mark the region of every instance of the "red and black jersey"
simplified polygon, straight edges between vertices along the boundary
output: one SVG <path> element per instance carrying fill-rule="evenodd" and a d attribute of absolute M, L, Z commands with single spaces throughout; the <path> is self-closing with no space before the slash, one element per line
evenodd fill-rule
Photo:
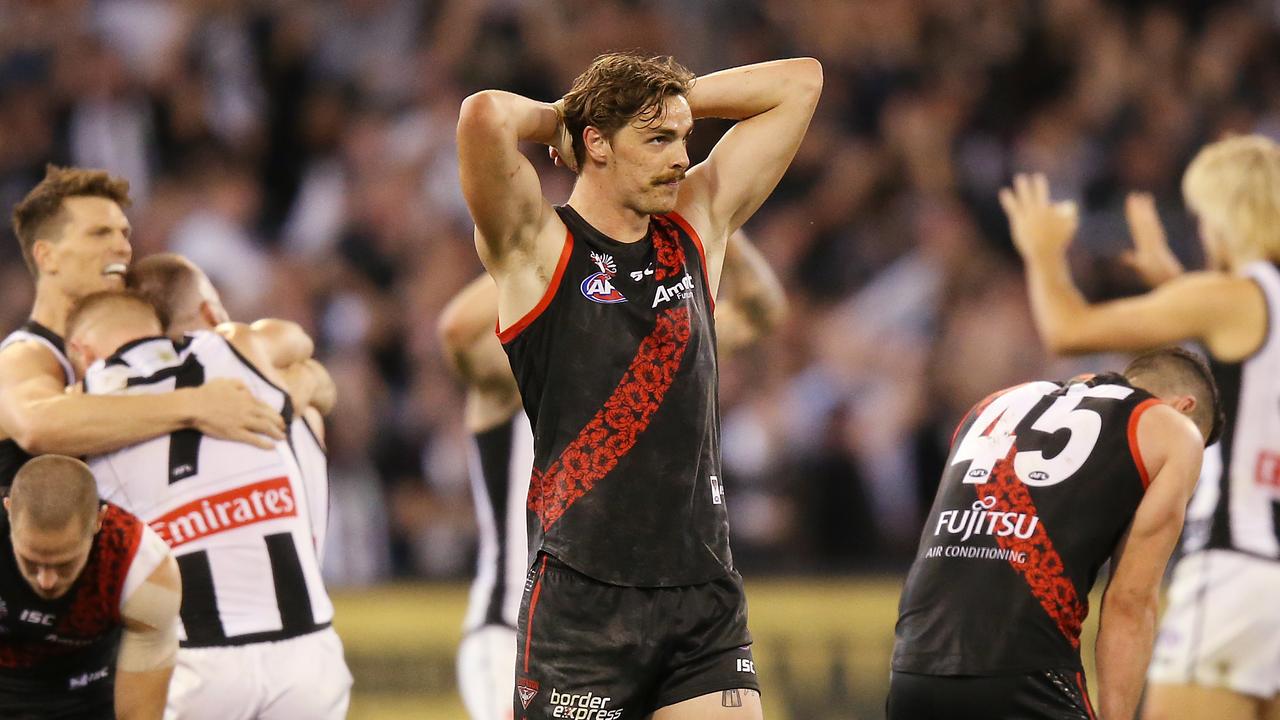
<path fill-rule="evenodd" d="M 647 238 L 631 243 L 618 242 L 597 231 L 568 206 L 555 208 L 568 230 L 559 264 L 542 300 L 531 312 L 500 334 L 534 430 L 534 464 L 528 502 L 536 526 L 531 551 L 542 549 L 576 570 L 606 583 L 636 586 L 672 586 L 708 582 L 732 571 L 720 460 L 718 377 L 713 312 L 702 245 L 695 231 L 677 213 L 651 216 Z"/>
<path fill-rule="evenodd" d="M 66 594 L 54 600 L 45 600 L 36 595 L 19 571 L 11 539 L 8 513 L 0 513 L 0 679 L 4 687 L 12 689 L 16 680 L 36 691 L 43 689 L 73 689 L 114 665 L 122 623 L 120 609 L 123 587 L 143 534 L 143 525 L 136 517 L 109 503 L 101 527 L 95 538 L 88 561 L 76 582 Z"/>
<path fill-rule="evenodd" d="M 1088 611 L 1088 594 L 1103 563 L 1111 557 L 1141 502 L 1149 479 L 1134 438 L 1140 414 L 1159 401 L 1119 376 L 1109 373 L 1082 383 L 1032 382 L 995 394 L 973 409 L 961 423 L 901 599 L 892 663 L 895 671 L 939 675 L 991 675 L 1053 669 L 1080 669 L 1080 630 Z"/>

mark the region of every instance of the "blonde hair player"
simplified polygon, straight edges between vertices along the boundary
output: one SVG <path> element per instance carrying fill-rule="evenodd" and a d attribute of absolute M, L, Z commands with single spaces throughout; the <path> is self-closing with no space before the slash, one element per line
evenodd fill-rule
<path fill-rule="evenodd" d="M 1073 284 L 1065 256 L 1078 224 L 1073 205 L 1053 202 L 1044 176 L 1020 176 L 999 197 L 1011 223 L 1013 239 L 1026 264 L 1031 304 L 1041 337 L 1052 350 L 1066 353 L 1144 349 L 1172 342 L 1197 340 L 1207 348 L 1227 417 L 1222 441 L 1206 451 L 1203 473 L 1189 509 L 1182 557 L 1175 569 L 1165 613 L 1147 677 L 1149 687 L 1144 715 L 1147 720 L 1175 720 L 1212 717 L 1216 720 L 1273 720 L 1280 716 L 1280 603 L 1263 600 L 1280 594 L 1280 388 L 1280 281 L 1280 147 L 1261 135 L 1224 138 L 1203 148 L 1185 172 L 1182 185 L 1186 206 L 1197 216 L 1208 268 L 1185 273 L 1169 251 L 1150 197 L 1132 195 L 1126 207 L 1135 244 L 1132 262 L 1155 288 L 1146 294 L 1105 303 L 1089 304 Z M 1131 608 L 1133 633 L 1102 648 L 1108 653 L 1130 652 L 1154 633 L 1155 593 Z M 1143 678 L 1127 677 L 1122 692 L 1136 692 Z M 1103 717 L 1115 717 L 1104 704 Z"/>

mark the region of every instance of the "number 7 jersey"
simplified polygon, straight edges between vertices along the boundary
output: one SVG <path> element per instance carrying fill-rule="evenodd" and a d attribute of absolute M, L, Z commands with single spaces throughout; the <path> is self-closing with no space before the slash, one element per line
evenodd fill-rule
<path fill-rule="evenodd" d="M 334 611 L 322 583 L 312 532 L 306 483 L 291 445 L 281 440 L 270 450 L 209 437 L 194 430 L 183 430 L 88 459 L 103 498 L 134 512 L 172 548 L 182 576 L 181 643 L 183 648 L 229 646 L 289 639 L 328 628 Z M 287 424 L 293 419 L 289 396 L 267 379 L 217 332 L 203 331 L 190 334 L 180 344 L 161 337 L 136 340 L 87 370 L 84 389 L 89 393 L 151 394 L 198 386 L 217 378 L 240 379 L 256 397 L 282 413 Z"/>
<path fill-rule="evenodd" d="M 1136 428 L 1141 413 L 1159 402 L 1118 375 L 1109 374 L 1074 383 L 1032 382 L 994 394 L 975 407 L 960 424 L 901 599 L 893 656 L 894 671 L 939 675 L 990 675 L 1054 669 L 1080 669 L 1080 629 L 1088 610 L 1088 595 L 1100 567 L 1112 554 L 1130 524 L 1150 480 L 1137 447 Z"/>

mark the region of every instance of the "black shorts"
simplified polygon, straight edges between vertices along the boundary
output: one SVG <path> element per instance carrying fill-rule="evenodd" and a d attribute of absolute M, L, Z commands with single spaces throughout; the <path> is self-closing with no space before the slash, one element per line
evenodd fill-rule
<path fill-rule="evenodd" d="M 700 585 L 665 588 L 642 588 L 611 585 L 590 578 L 541 553 L 527 577 L 519 619 L 514 709 L 517 720 L 610 720 L 643 717 L 658 709 L 707 694 L 732 689 L 759 689 L 747 626 L 746 603 L 740 576 L 736 574 Z"/>
<path fill-rule="evenodd" d="M 67 680 L 57 683 L 28 680 L 16 677 L 0 675 L 0 718 L 7 720 L 114 720 L 114 683 L 111 677 L 102 678 L 75 689 L 67 689 Z"/>
<path fill-rule="evenodd" d="M 887 719 L 895 720 L 1096 720 L 1086 691 L 1083 675 L 1075 671 L 1052 670 L 1020 675 L 994 676 L 940 676 L 893 672 L 887 702 Z"/>

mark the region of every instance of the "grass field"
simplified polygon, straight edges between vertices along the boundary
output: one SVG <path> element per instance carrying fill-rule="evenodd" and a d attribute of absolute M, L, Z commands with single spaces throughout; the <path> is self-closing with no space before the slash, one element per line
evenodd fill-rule
<path fill-rule="evenodd" d="M 755 655 L 763 687 L 766 715 L 771 720 L 863 720 L 882 717 L 900 578 L 866 578 L 854 580 L 749 580 L 747 585 L 751 629 L 756 640 Z M 350 718 L 356 720 L 466 720 L 455 686 L 454 655 L 466 600 L 466 588 L 461 585 L 404 585 L 335 593 L 336 626 L 343 639 L 356 683 Z M 1086 623 L 1086 661 L 1091 671 L 1092 638 L 1097 624 Z"/>

